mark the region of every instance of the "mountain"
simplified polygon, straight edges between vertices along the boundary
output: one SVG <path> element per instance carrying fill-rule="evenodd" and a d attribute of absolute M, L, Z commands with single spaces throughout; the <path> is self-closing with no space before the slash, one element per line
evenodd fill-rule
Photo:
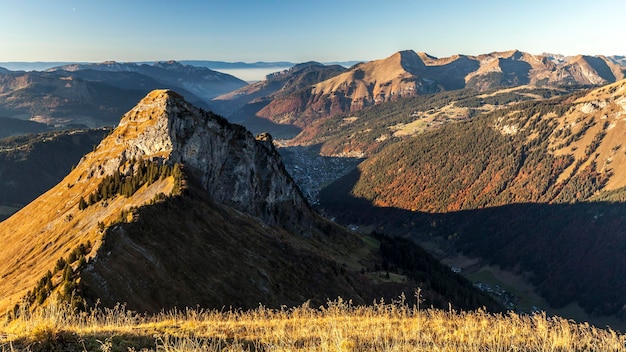
<path fill-rule="evenodd" d="M 31 133 L 37 133 L 47 131 L 51 129 L 47 124 L 40 123 L 33 121 L 17 119 L 16 118 L 0 117 L 0 138 L 4 138 L 17 135 L 21 135 Z"/>
<path fill-rule="evenodd" d="M 294 93 L 346 71 L 344 67 L 337 65 L 325 65 L 315 62 L 307 62 L 295 65 L 288 69 L 267 75 L 265 80 L 254 83 L 231 92 L 214 98 L 211 102 L 211 106 L 218 112 L 228 117 L 230 121 L 242 124 L 252 131 L 259 133 L 263 131 L 271 130 L 272 134 L 280 137 L 296 135 L 298 128 L 282 128 L 278 125 L 272 123 L 266 119 L 256 117 L 257 112 L 269 104 L 275 99 Z"/>
<path fill-rule="evenodd" d="M 373 104 L 419 94 L 436 92 L 441 89 L 435 84 L 424 80 L 417 75 L 419 70 L 425 65 L 413 51 L 405 51 L 397 53 L 386 59 L 373 61 L 354 66 L 348 71 L 312 86 L 308 90 L 299 91 L 287 96 L 275 99 L 268 105 L 256 113 L 258 117 L 269 119 L 277 124 L 292 124 L 301 128 L 318 118 L 349 111 L 354 111 Z"/>
<path fill-rule="evenodd" d="M 404 257 L 390 238 L 365 239 L 321 217 L 313 211 L 287 173 L 269 135 L 254 136 L 241 126 L 229 124 L 224 118 L 197 108 L 172 91 L 157 90 L 150 93 L 122 117 L 117 127 L 58 184 L 0 224 L 3 245 L 0 251 L 0 312 L 19 304 L 35 307 L 47 304 L 56 297 L 78 305 L 99 303 L 108 307 L 124 301 L 129 309 L 152 312 L 173 307 L 256 307 L 260 303 L 271 306 L 298 305 L 308 300 L 318 305 L 338 295 L 364 304 L 381 297 L 391 298 L 422 285 L 430 302 L 444 307 L 449 300 L 460 307 L 499 307 L 495 302 L 477 291 L 465 280 L 416 247 L 402 245 L 413 254 Z M 378 249 L 383 242 L 385 251 Z"/>
<path fill-rule="evenodd" d="M 254 62 L 250 63 L 242 62 L 227 62 L 221 61 L 199 60 L 181 60 L 180 63 L 186 65 L 190 65 L 200 67 L 206 67 L 214 70 L 217 69 L 270 69 L 274 68 L 278 70 L 283 68 L 288 67 L 294 66 L 294 63 L 282 61 L 274 62 Z"/>
<path fill-rule="evenodd" d="M 1 62 L 0 66 L 12 71 L 43 71 L 55 67 L 66 65 L 73 64 L 72 62 Z"/>
<path fill-rule="evenodd" d="M 497 88 L 482 92 L 471 89 L 461 89 L 411 97 L 367 107 L 358 111 L 337 115 L 312 122 L 297 136 L 285 143 L 288 146 L 310 146 L 319 150 L 322 155 L 338 157 L 369 157 L 385 146 L 440 127 L 446 124 L 465 121 L 483 113 L 494 111 L 521 102 L 541 101 L 573 92 L 577 88 L 563 87 L 537 87 L 525 85 L 511 88 Z"/>
<path fill-rule="evenodd" d="M 285 96 L 274 98 L 269 104 L 254 112 L 257 117 L 268 120 L 275 124 L 293 126 L 302 130 L 298 140 L 299 144 L 316 143 L 315 138 L 319 132 L 314 125 L 334 116 L 352 114 L 366 107 L 415 96 L 462 89 L 470 89 L 483 92 L 497 88 L 527 85 L 534 87 L 574 87 L 612 83 L 624 78 L 625 66 L 616 58 L 597 56 L 560 57 L 556 59 L 552 56 L 533 55 L 515 50 L 503 52 L 495 52 L 478 56 L 456 55 L 444 59 L 408 50 L 396 53 L 387 58 L 358 64 L 341 74 Z"/>
<path fill-rule="evenodd" d="M 89 70 L 112 72 L 135 72 L 151 78 L 158 82 L 165 88 L 175 89 L 179 91 L 187 91 L 206 102 L 217 96 L 237 89 L 247 85 L 245 81 L 239 79 L 231 75 L 215 71 L 205 67 L 200 67 L 182 64 L 176 61 L 156 62 L 151 65 L 147 64 L 121 63 L 111 61 L 93 64 L 71 64 L 47 70 L 50 71 L 56 71 L 60 70 L 72 72 L 76 71 Z"/>
<path fill-rule="evenodd" d="M 442 76 L 439 71 L 447 72 L 451 70 L 457 74 L 457 84 L 465 88 L 471 88 L 482 90 L 505 86 L 514 86 L 527 84 L 537 86 L 592 85 L 599 85 L 615 82 L 624 78 L 625 67 L 616 60 L 606 56 L 590 56 L 558 57 L 542 55 L 534 55 L 516 50 L 502 52 L 497 52 L 476 56 L 468 56 L 458 55 L 448 58 L 439 59 L 430 57 L 425 54 L 419 54 L 424 60 L 430 72 L 426 73 L 428 77 L 439 82 L 438 77 Z M 444 85 L 450 90 L 450 83 L 446 84 L 444 79 Z M 475 68 L 471 71 L 467 71 L 466 68 Z M 462 74 L 464 82 L 459 79 Z M 462 61 L 467 63 L 461 66 Z"/>
<path fill-rule="evenodd" d="M 387 146 L 364 162 L 351 174 L 322 191 L 321 204 L 331 214 L 351 223 L 373 226 L 387 232 L 411 236 L 418 241 L 437 242 L 441 256 L 451 258 L 460 253 L 479 260 L 473 271 L 486 270 L 487 265 L 497 265 L 525 279 L 554 309 L 577 304 L 589 315 L 598 317 L 615 316 L 623 318 L 626 287 L 618 277 L 626 271 L 626 266 L 622 260 L 626 227 L 623 216 L 626 185 L 626 174 L 623 166 L 626 162 L 622 137 L 626 131 L 623 117 L 626 112 L 626 79 L 616 83 L 541 102 L 521 103 L 413 137 Z"/>
<path fill-rule="evenodd" d="M 429 211 L 450 211 L 506 204 L 513 202 L 566 202 L 587 200 L 598 192 L 614 191 L 626 186 L 626 175 L 618 166 L 626 163 L 626 154 L 620 152 L 622 145 L 620 136 L 626 133 L 626 127 L 621 120 L 626 100 L 626 80 L 594 90 L 540 102 L 521 103 L 483 116 L 475 121 L 446 126 L 430 134 L 396 143 L 367 160 L 360 168 L 369 184 L 355 188 L 355 195 L 365 196 L 371 199 L 376 193 L 377 205 Z M 591 188 L 584 192 L 572 193 L 574 185 L 589 184 Z M 419 186 L 408 193 L 395 182 Z M 375 171 L 387 168 L 401 171 L 389 173 Z M 446 148 L 426 148 L 430 145 L 442 145 Z M 542 186 L 527 187 L 541 181 Z M 376 179 L 370 179 L 367 175 L 376 175 Z M 489 153 L 479 153 L 480 150 L 489 150 Z M 441 193 L 440 187 L 445 187 L 445 193 Z"/>

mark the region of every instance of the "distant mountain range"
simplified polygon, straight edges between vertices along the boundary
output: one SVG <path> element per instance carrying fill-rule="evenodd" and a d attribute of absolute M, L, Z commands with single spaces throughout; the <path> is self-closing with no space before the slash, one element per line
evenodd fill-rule
<path fill-rule="evenodd" d="M 232 62 L 204 60 L 177 60 L 180 64 L 209 68 L 214 70 L 225 69 L 269 69 L 274 68 L 281 69 L 294 66 L 296 63 L 286 61 L 264 62 L 262 61 L 249 63 L 245 62 Z M 74 65 L 79 64 L 84 65 L 97 64 L 92 62 L 0 62 L 0 69 L 4 68 L 13 71 L 44 71 L 52 68 L 70 65 Z M 337 62 L 326 62 L 325 65 L 340 65 L 346 67 L 353 66 L 361 61 L 339 61 Z M 125 62 L 128 64 L 134 64 L 138 65 L 147 64 L 149 65 L 154 64 L 154 61 L 139 61 L 137 62 Z"/>
<path fill-rule="evenodd" d="M 202 107 L 209 108 L 205 102 L 218 95 L 246 85 L 247 83 L 232 76 L 203 68 L 185 65 L 175 62 L 159 62 L 152 65 L 141 65 L 106 62 L 99 64 L 78 64 L 52 68 L 46 71 L 21 72 L 5 71 L 0 74 L 0 117 L 34 121 L 59 128 L 76 126 L 89 127 L 109 126 L 118 122 L 119 116 L 129 109 L 149 91 L 159 88 L 169 88 L 176 89 L 187 96 L 189 100 Z M 27 127 L 15 124 L 13 133 L 18 133 Z"/>
<path fill-rule="evenodd" d="M 320 122 L 331 117 L 355 112 L 367 107 L 408 97 L 466 88 L 482 91 L 499 87 L 510 87 L 524 85 L 553 87 L 564 86 L 587 86 L 611 83 L 624 78 L 626 69 L 623 57 L 581 56 L 568 57 L 533 55 L 514 50 L 475 56 L 458 55 L 439 59 L 426 54 L 412 51 L 401 51 L 385 59 L 372 61 L 353 66 L 347 71 L 296 92 L 273 99 L 254 113 L 256 117 L 266 119 L 272 123 L 298 127 L 307 138 L 301 142 L 310 142 L 317 132 L 309 130 L 315 129 Z M 239 94 L 237 100 L 243 100 Z"/>
<path fill-rule="evenodd" d="M 247 83 L 230 75 L 218 72 L 204 67 L 200 67 L 189 65 L 184 65 L 175 61 L 170 61 L 166 62 L 156 62 L 152 64 L 139 64 L 127 63 L 107 62 L 95 64 L 75 64 L 58 67 L 47 70 L 47 72 L 63 71 L 72 72 L 90 70 L 112 72 L 133 72 L 141 74 L 151 78 L 160 83 L 172 88 L 181 88 L 191 93 L 206 102 L 214 97 L 241 87 L 247 85 Z"/>
<path fill-rule="evenodd" d="M 137 92 L 119 91 L 119 101 L 99 102 L 92 97 L 105 96 L 103 92 L 86 94 L 87 100 L 60 88 L 44 93 L 41 89 L 21 87 L 21 95 L 16 95 L 16 84 L 6 86 L 11 79 L 1 78 L 5 87 L 0 88 L 0 116 L 23 119 L 32 119 L 49 124 L 66 125 L 78 118 L 77 124 L 88 126 L 99 126 L 133 106 L 121 97 L 128 96 L 130 101 L 135 101 L 152 89 L 169 88 L 179 91 L 195 103 L 225 115 L 232 121 L 241 122 L 256 133 L 264 130 L 284 138 L 290 138 L 300 133 L 297 144 L 313 144 L 321 124 L 331 116 L 354 113 L 366 107 L 407 97 L 461 89 L 471 89 L 482 91 L 499 87 L 526 85 L 541 87 L 596 85 L 614 82 L 624 77 L 624 57 L 586 56 L 533 55 L 514 50 L 476 56 L 458 55 L 446 58 L 436 58 L 427 54 L 408 50 L 399 52 L 387 58 L 348 66 L 351 62 L 334 65 L 305 63 L 296 65 L 286 62 L 230 63 L 214 61 L 190 60 L 182 62 L 130 63 L 113 62 L 58 65 L 43 72 L 18 73 L 6 70 L 0 71 L 0 75 L 14 77 L 40 77 L 45 80 L 64 79 L 72 75 L 81 80 L 83 85 L 100 85 L 81 89 L 94 92 L 107 89 L 106 85 Z M 278 67 L 290 64 L 291 69 L 270 75 L 263 81 L 241 90 L 247 83 L 228 75 L 216 72 L 208 68 L 259 68 Z M 60 82 L 40 82 L 44 86 L 60 86 Z M 1 94 L 13 94 L 4 98 Z M 131 73 L 142 75 L 132 77 Z"/>

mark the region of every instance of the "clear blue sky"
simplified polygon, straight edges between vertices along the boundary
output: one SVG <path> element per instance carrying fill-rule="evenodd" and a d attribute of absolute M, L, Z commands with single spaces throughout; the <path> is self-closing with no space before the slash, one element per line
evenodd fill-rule
<path fill-rule="evenodd" d="M 0 61 L 138 61 L 199 59 L 229 61 L 323 61 L 372 60 L 386 57 L 400 50 L 410 49 L 441 57 L 460 53 L 469 55 L 516 49 L 536 54 L 547 52 L 569 55 L 580 54 L 626 55 L 626 0 L 567 1 L 535 0 L 524 1 L 493 0 L 384 0 L 373 1 L 321 0 L 221 0 L 140 1 L 133 0 L 0 0 Z"/>

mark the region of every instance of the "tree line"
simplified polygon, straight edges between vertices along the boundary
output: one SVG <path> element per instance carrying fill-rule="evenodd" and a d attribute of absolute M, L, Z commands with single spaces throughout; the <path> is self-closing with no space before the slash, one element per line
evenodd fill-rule
<path fill-rule="evenodd" d="M 125 175 L 118 171 L 103 178 L 94 192 L 89 195 L 87 199 L 81 198 L 78 204 L 79 209 L 83 210 L 96 203 L 118 196 L 131 197 L 140 188 L 145 185 L 150 185 L 158 180 L 173 176 L 175 183 L 173 193 L 177 195 L 180 191 L 183 176 L 180 163 L 175 163 L 173 166 L 166 163 L 161 163 L 153 161 L 140 160 L 130 162 L 133 166 L 133 173 L 130 175 Z"/>

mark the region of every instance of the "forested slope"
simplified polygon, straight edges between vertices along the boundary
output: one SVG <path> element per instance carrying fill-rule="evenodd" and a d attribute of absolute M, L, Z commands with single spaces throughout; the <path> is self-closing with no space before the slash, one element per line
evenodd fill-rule
<path fill-rule="evenodd" d="M 446 125 L 441 128 L 389 146 L 363 163 L 354 172 L 322 191 L 321 204 L 330 213 L 342 221 L 372 225 L 390 233 L 412 236 L 416 239 L 436 238 L 446 246 L 527 277 L 554 308 L 577 302 L 590 314 L 623 316 L 626 287 L 619 278 L 626 274 L 626 266 L 623 262 L 623 250 L 626 246 L 626 229 L 624 197 L 626 154 L 622 140 L 626 130 L 624 115 L 626 104 L 624 81 L 601 88 L 538 103 L 527 102 L 479 116 L 467 122 Z"/>

